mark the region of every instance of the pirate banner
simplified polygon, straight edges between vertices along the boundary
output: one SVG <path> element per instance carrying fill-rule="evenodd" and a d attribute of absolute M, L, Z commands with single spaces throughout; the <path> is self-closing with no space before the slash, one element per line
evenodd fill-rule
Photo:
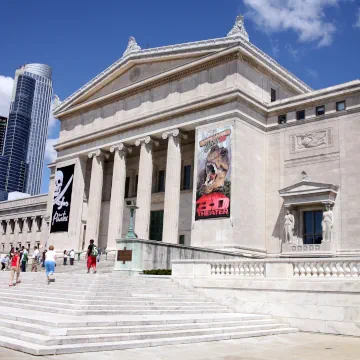
<path fill-rule="evenodd" d="M 231 184 L 230 180 L 231 170 L 231 139 L 232 129 L 230 125 L 227 127 L 210 130 L 200 130 L 198 134 L 198 138 L 197 179 L 196 208 L 195 220 L 200 220 L 214 218 L 230 217 L 230 198 Z"/>
<path fill-rule="evenodd" d="M 67 232 L 68 230 L 70 210 L 72 190 L 74 173 L 74 165 L 70 165 L 62 168 L 58 168 L 55 175 L 55 184 L 52 215 L 51 222 L 51 233 L 58 232 Z"/>

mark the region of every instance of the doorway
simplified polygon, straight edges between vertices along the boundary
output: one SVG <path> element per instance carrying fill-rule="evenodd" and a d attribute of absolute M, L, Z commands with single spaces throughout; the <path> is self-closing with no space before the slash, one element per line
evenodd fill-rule
<path fill-rule="evenodd" d="M 150 222 L 150 240 L 153 240 L 162 241 L 163 224 L 164 210 L 160 210 L 156 211 L 151 211 Z"/>

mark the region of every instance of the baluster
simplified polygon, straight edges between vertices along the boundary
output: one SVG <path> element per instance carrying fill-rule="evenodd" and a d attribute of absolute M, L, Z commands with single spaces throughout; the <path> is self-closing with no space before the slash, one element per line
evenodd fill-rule
<path fill-rule="evenodd" d="M 240 266 L 240 276 L 244 276 L 245 274 L 245 268 L 243 263 L 241 263 Z"/>
<path fill-rule="evenodd" d="M 311 271 L 312 271 L 309 263 L 306 263 L 305 266 L 305 272 L 306 276 L 311 276 Z"/>
<path fill-rule="evenodd" d="M 234 275 L 234 268 L 233 264 L 229 264 L 230 270 L 230 275 Z"/>
<path fill-rule="evenodd" d="M 224 264 L 225 271 L 225 275 L 228 275 L 229 273 L 229 265 L 228 264 Z"/>
<path fill-rule="evenodd" d="M 358 272 L 358 268 L 356 263 L 351 263 L 351 271 L 352 277 L 357 277 L 359 276 Z"/>
<path fill-rule="evenodd" d="M 211 264 L 211 275 L 215 275 L 215 264 Z"/>
<path fill-rule="evenodd" d="M 350 263 L 349 262 L 345 262 L 344 265 L 345 275 L 346 277 L 350 277 L 351 275 Z"/>
<path fill-rule="evenodd" d="M 293 276 L 297 276 L 296 277 L 300 276 L 300 270 L 299 265 L 298 263 L 294 263 L 293 266 Z"/>
<path fill-rule="evenodd" d="M 260 266 L 260 276 L 266 277 L 265 276 L 265 267 L 263 263 L 261 263 Z"/>
<path fill-rule="evenodd" d="M 330 268 L 332 273 L 332 277 L 337 277 L 338 275 L 338 270 L 336 265 L 338 265 L 334 263 L 330 263 Z"/>
<path fill-rule="evenodd" d="M 250 275 L 251 277 L 255 276 L 255 271 L 254 264 L 251 263 L 250 266 Z"/>
<path fill-rule="evenodd" d="M 325 277 L 331 277 L 331 270 L 329 266 L 329 263 L 324 263 Z"/>
<path fill-rule="evenodd" d="M 255 266 L 255 276 L 258 277 L 260 276 L 260 268 L 259 263 L 256 263 Z"/>
<path fill-rule="evenodd" d="M 337 269 L 337 273 L 338 277 L 343 277 L 345 276 L 344 271 L 343 263 L 339 262 L 341 263 L 337 263 L 336 265 Z"/>
<path fill-rule="evenodd" d="M 244 264 L 245 270 L 245 276 L 249 276 L 250 270 L 249 266 L 246 262 L 246 264 Z"/>
<path fill-rule="evenodd" d="M 224 264 L 221 264 L 220 273 L 222 275 L 226 274 L 225 273 L 225 269 Z"/>
<path fill-rule="evenodd" d="M 312 276 L 314 277 L 318 277 L 318 269 L 317 265 L 319 264 L 315 263 L 312 263 L 311 269 L 312 271 Z"/>
<path fill-rule="evenodd" d="M 238 276 L 240 271 L 239 269 L 239 265 L 240 264 L 236 263 L 235 268 L 235 274 L 233 275 Z"/>
<path fill-rule="evenodd" d="M 323 263 L 319 263 L 318 266 L 318 273 L 319 275 L 317 276 L 321 277 L 324 277 L 324 274 L 325 272 Z"/>
<path fill-rule="evenodd" d="M 301 277 L 305 276 L 305 272 L 306 272 L 304 265 L 304 263 L 299 263 L 300 269 L 300 277 Z"/>
<path fill-rule="evenodd" d="M 218 264 L 213 265 L 215 266 L 215 275 L 219 275 L 219 264 Z"/>

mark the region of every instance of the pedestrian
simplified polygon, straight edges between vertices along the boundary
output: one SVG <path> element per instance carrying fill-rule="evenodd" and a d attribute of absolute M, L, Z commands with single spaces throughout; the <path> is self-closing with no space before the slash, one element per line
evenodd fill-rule
<path fill-rule="evenodd" d="M 68 257 L 67 252 L 68 251 L 64 250 L 63 257 L 63 265 L 67 265 L 67 259 Z"/>
<path fill-rule="evenodd" d="M 13 247 L 11 247 L 9 254 L 9 256 L 10 260 L 11 260 L 15 252 L 15 248 Z"/>
<path fill-rule="evenodd" d="M 40 254 L 38 249 L 36 245 L 34 248 L 34 251 L 32 255 L 32 265 L 31 272 L 37 272 L 37 267 L 39 258 L 39 254 Z"/>
<path fill-rule="evenodd" d="M 45 265 L 45 261 L 46 255 L 47 250 L 45 248 L 42 255 L 42 265 L 41 265 L 44 269 Z"/>
<path fill-rule="evenodd" d="M 50 283 L 51 279 L 52 276 L 55 270 L 56 253 L 54 250 L 54 246 L 52 245 L 50 245 L 48 250 L 45 255 L 45 267 L 48 285 Z M 53 279 L 54 281 L 56 280 L 54 279 Z"/>
<path fill-rule="evenodd" d="M 9 255 L 7 255 L 1 259 L 1 266 L 2 266 L 1 270 L 4 271 L 5 271 L 6 268 L 9 261 Z"/>
<path fill-rule="evenodd" d="M 21 264 L 21 270 L 22 272 L 26 272 L 26 267 L 28 260 L 28 251 L 24 248 L 26 247 L 22 246 Z"/>
<path fill-rule="evenodd" d="M 88 246 L 87 255 L 87 269 L 88 269 L 87 273 L 89 273 L 92 266 L 95 275 L 96 271 L 96 261 L 98 253 L 98 250 L 95 244 L 93 239 L 90 240 L 90 245 Z"/>
<path fill-rule="evenodd" d="M 75 253 L 74 249 L 71 250 L 69 256 L 70 254 L 70 265 L 72 266 L 74 265 Z"/>
<path fill-rule="evenodd" d="M 21 282 L 19 278 L 20 276 L 20 254 L 18 249 L 16 249 L 11 260 L 11 264 L 10 279 L 9 287 L 12 287 L 13 285 L 14 276 L 16 273 L 16 284 L 18 284 Z"/>

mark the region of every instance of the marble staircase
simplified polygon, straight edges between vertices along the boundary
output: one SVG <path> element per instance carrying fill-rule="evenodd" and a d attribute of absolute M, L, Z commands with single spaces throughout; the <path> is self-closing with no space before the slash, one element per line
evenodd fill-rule
<path fill-rule="evenodd" d="M 2 272 L 0 276 L 1 297 L 0 302 L 0 346 L 6 347 L 35 355 L 43 355 L 123 349 L 197 342 L 213 341 L 294 332 L 298 330 L 274 320 L 271 316 L 236 313 L 225 306 L 179 286 L 169 277 L 151 277 L 147 276 L 123 277 L 113 274 L 56 274 L 56 281 L 48 285 L 42 273 L 22 273 L 22 283 L 14 287 L 8 287 L 9 272 Z"/>

